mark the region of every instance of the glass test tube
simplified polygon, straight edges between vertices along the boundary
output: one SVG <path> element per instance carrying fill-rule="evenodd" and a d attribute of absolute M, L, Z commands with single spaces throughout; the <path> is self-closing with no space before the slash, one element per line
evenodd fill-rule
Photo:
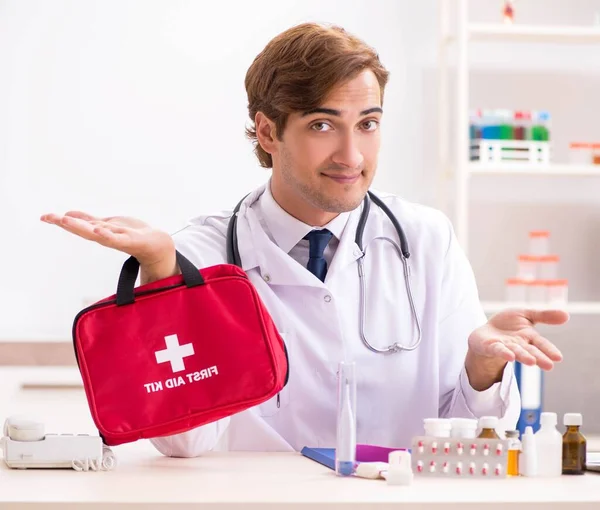
<path fill-rule="evenodd" d="M 354 473 L 356 465 L 355 459 L 356 451 L 356 385 L 355 362 L 340 362 L 338 367 L 337 404 L 337 433 L 335 463 L 336 473 L 343 476 L 348 476 Z"/>

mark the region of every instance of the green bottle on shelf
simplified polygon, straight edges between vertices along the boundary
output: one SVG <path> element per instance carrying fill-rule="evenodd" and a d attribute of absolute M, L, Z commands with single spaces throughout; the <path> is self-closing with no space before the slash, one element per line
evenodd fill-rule
<path fill-rule="evenodd" d="M 536 141 L 550 141 L 550 131 L 549 127 L 550 121 L 550 114 L 544 110 L 539 112 L 533 112 L 532 119 L 531 136 L 531 140 Z"/>
<path fill-rule="evenodd" d="M 512 122 L 512 115 L 511 111 L 507 110 L 499 110 L 497 113 L 500 121 L 499 130 L 499 139 L 504 140 L 514 140 L 514 126 Z"/>

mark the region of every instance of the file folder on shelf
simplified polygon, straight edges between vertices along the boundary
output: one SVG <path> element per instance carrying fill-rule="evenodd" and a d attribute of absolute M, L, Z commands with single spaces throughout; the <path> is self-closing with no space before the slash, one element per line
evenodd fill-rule
<path fill-rule="evenodd" d="M 527 426 L 532 426 L 534 433 L 538 431 L 540 427 L 540 417 L 542 410 L 543 382 L 543 372 L 537 365 L 533 366 L 524 365 L 516 361 L 514 367 L 518 386 L 521 397 L 521 411 L 517 425 L 517 428 L 522 436 Z"/>

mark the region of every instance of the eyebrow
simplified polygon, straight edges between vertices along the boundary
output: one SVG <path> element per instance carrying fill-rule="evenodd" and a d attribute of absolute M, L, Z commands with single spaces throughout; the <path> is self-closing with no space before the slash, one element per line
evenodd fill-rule
<path fill-rule="evenodd" d="M 339 110 L 319 107 L 303 112 L 302 117 L 304 117 L 312 114 L 319 113 L 340 117 L 343 113 Z M 383 114 L 382 108 L 378 107 L 374 107 L 367 109 L 360 112 L 360 116 L 364 116 L 373 113 L 379 113 Z"/>

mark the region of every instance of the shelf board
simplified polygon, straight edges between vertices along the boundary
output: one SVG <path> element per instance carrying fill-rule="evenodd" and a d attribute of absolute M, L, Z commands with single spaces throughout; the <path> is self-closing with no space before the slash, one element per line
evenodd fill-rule
<path fill-rule="evenodd" d="M 482 301 L 482 305 L 486 313 L 496 313 L 506 309 L 513 308 L 553 309 L 562 309 L 573 315 L 589 315 L 600 314 L 600 302 L 586 301 L 588 302 L 569 302 L 564 305 L 549 305 L 542 303 L 513 303 L 505 301 Z"/>
<path fill-rule="evenodd" d="M 582 165 L 564 164 L 534 165 L 513 163 L 507 164 L 486 164 L 473 162 L 468 164 L 468 172 L 472 175 L 517 175 L 540 176 L 600 176 L 600 165 Z"/>
<path fill-rule="evenodd" d="M 468 29 L 471 40 L 489 40 L 523 42 L 542 42 L 565 43 L 600 43 L 600 27 L 570 26 L 549 26 L 527 25 L 513 24 L 515 25 L 495 24 L 486 24 L 474 23 L 469 25 Z"/>

